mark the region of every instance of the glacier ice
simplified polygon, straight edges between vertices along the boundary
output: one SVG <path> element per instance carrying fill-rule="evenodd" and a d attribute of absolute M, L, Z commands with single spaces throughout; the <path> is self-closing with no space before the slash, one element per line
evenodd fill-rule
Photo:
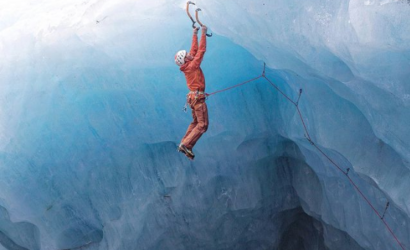
<path fill-rule="evenodd" d="M 381 221 L 345 177 L 305 139 L 298 113 L 291 104 L 262 79 L 209 98 L 210 127 L 195 149 L 198 158 L 191 163 L 176 152 L 176 147 L 191 118 L 181 111 L 187 91 L 184 78 L 172 61 L 175 52 L 190 45 L 190 22 L 184 11 L 185 1 L 101 1 L 93 0 L 49 1 L 51 0 L 0 2 L 0 249 L 54 250 L 59 249 L 150 249 L 337 249 L 372 250 L 401 249 Z M 208 39 L 208 48 L 203 65 L 209 93 L 261 75 L 263 62 L 268 63 L 267 76 L 295 101 L 300 87 L 303 91 L 300 106 L 310 134 L 320 149 L 345 169 L 350 168 L 349 175 L 381 214 L 387 202 L 391 202 L 385 218 L 405 248 L 410 248 L 409 144 L 410 68 L 410 6 L 408 1 L 390 0 L 229 1 L 197 0 L 196 5 L 202 8 L 203 21 L 215 35 Z"/>

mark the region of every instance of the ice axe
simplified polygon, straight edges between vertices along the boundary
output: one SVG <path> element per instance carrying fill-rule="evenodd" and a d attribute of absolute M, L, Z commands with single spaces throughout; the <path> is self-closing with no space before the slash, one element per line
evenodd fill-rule
<path fill-rule="evenodd" d="M 203 25 L 200 21 L 198 17 L 198 12 L 202 10 L 199 8 L 197 8 L 196 11 L 196 19 L 199 25 L 202 27 Z M 206 34 L 206 36 L 211 37 L 212 37 L 212 33 L 210 34 Z"/>
<path fill-rule="evenodd" d="M 188 16 L 191 20 L 192 22 L 192 27 L 195 29 L 196 28 L 195 23 L 196 23 L 191 15 L 189 11 L 189 7 L 191 4 L 194 5 L 196 4 L 190 1 L 188 1 L 186 6 L 186 11 Z"/>

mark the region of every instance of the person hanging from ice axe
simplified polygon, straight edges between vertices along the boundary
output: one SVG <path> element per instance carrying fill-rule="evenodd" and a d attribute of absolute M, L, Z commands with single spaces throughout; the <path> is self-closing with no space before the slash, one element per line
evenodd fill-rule
<path fill-rule="evenodd" d="M 193 148 L 202 135 L 206 132 L 209 124 L 207 106 L 205 102 L 206 97 L 205 90 L 205 78 L 201 68 L 200 67 L 206 51 L 206 47 L 207 27 L 198 21 L 198 11 L 201 9 L 197 9 L 196 16 L 198 22 L 202 28 L 202 33 L 198 49 L 198 38 L 197 36 L 199 28 L 194 26 L 195 22 L 189 12 L 189 6 L 193 2 L 187 2 L 187 13 L 193 23 L 193 35 L 191 48 L 189 53 L 185 50 L 178 51 L 175 56 L 175 63 L 179 66 L 181 71 L 184 73 L 189 91 L 187 95 L 187 103 L 192 110 L 192 115 L 193 119 L 188 128 L 178 147 L 178 151 L 185 154 L 189 159 L 193 160 L 195 156 Z"/>

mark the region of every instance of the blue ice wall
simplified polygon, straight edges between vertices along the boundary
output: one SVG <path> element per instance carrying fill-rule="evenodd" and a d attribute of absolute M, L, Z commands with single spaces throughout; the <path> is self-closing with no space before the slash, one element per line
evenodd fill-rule
<path fill-rule="evenodd" d="M 113 1 L 21 1 L 0 4 L 0 243 L 0 249 L 251 249 L 401 249 L 378 218 L 346 179 L 306 141 L 298 113 L 291 104 L 263 80 L 210 97 L 208 101 L 210 124 L 208 131 L 195 148 L 196 158 L 192 163 L 175 151 L 192 117 L 182 111 L 187 90 L 184 76 L 173 63 L 173 55 L 178 49 L 189 48 L 192 30 L 185 14 L 183 1 Z M 410 119 L 408 89 L 410 38 L 408 15 L 410 7 L 406 2 L 384 0 L 348 1 L 280 1 L 270 3 L 259 1 L 196 1 L 203 10 L 203 21 L 211 27 L 214 36 L 208 39 L 208 48 L 203 65 L 209 93 L 261 75 L 264 60 L 268 65 L 267 76 L 295 101 L 299 87 L 304 90 L 300 104 L 309 132 L 319 147 L 345 168 L 351 168 L 350 176 L 381 213 L 388 200 L 391 204 L 385 218 L 405 248 L 410 247 L 409 216 L 409 152 L 407 123 Z"/>

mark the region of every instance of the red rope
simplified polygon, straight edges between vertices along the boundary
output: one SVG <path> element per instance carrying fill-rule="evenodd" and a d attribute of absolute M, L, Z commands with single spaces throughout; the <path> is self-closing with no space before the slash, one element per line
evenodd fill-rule
<path fill-rule="evenodd" d="M 304 129 L 307 140 L 325 157 L 341 172 L 345 175 L 356 190 L 360 195 L 368 204 L 372 209 L 377 216 L 382 220 L 385 226 L 398 244 L 402 250 L 405 250 L 404 246 L 401 243 L 388 224 L 385 220 L 375 208 L 374 206 L 370 201 L 363 193 L 356 184 L 350 177 L 347 172 L 343 171 L 343 169 L 337 164 L 322 150 L 314 143 L 310 136 L 305 122 L 301 112 L 298 106 L 298 102 L 295 102 L 288 96 L 283 92 L 271 81 L 266 77 L 265 72 L 265 67 L 263 73 L 263 74 L 257 77 L 252 79 L 232 86 L 218 91 L 213 92 L 209 94 L 205 94 L 207 97 L 215 94 L 230 90 L 254 81 L 260 78 L 264 78 L 281 94 L 296 107 L 298 113 Z"/>
<path fill-rule="evenodd" d="M 263 76 L 275 89 L 279 92 L 287 99 L 288 99 L 288 102 L 289 100 L 292 104 L 297 105 L 293 100 L 292 100 L 283 92 L 272 82 L 264 75 Z"/>
<path fill-rule="evenodd" d="M 262 77 L 262 75 L 260 76 L 247 81 L 241 83 L 233 86 L 229 87 L 228 88 L 213 92 L 209 94 L 207 93 L 204 95 L 209 96 L 219 93 L 230 90 L 231 89 L 244 85 L 248 83 L 256 80 Z"/>
<path fill-rule="evenodd" d="M 306 136 L 311 143 L 314 142 L 311 139 L 310 135 L 307 129 L 307 127 L 305 123 L 303 118 L 302 113 L 301 113 L 299 108 L 297 104 L 296 107 L 297 110 L 299 115 L 302 122 L 302 124 L 304 128 L 306 135 Z"/>

